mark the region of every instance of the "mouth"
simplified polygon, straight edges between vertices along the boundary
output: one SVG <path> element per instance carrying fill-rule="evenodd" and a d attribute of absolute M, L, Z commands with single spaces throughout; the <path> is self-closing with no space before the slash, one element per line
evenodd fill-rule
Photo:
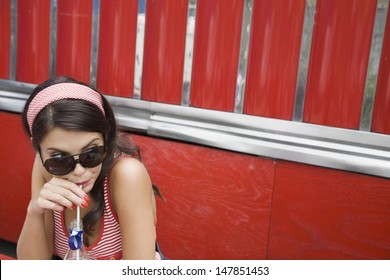
<path fill-rule="evenodd" d="M 83 188 L 88 185 L 89 181 L 90 180 L 85 181 L 76 183 L 79 187 Z"/>

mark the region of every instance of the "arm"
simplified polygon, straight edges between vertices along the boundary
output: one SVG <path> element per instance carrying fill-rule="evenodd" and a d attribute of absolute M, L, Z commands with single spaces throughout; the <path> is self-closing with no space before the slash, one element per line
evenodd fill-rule
<path fill-rule="evenodd" d="M 155 255 L 155 202 L 150 179 L 145 167 L 138 160 L 131 158 L 125 158 L 116 162 L 111 172 L 109 181 L 111 198 L 114 208 L 118 216 L 121 230 L 123 253 L 123 259 L 154 259 Z"/>
<path fill-rule="evenodd" d="M 53 236 L 54 232 L 53 215 L 53 210 L 63 211 L 67 207 L 71 208 L 73 204 L 80 204 L 83 200 L 79 197 L 84 197 L 85 193 L 74 184 L 59 178 L 53 178 L 47 182 L 43 177 L 44 171 L 38 154 L 33 165 L 32 176 L 31 199 L 29 203 L 23 227 L 17 243 L 17 255 L 18 259 L 51 259 L 53 250 Z"/>

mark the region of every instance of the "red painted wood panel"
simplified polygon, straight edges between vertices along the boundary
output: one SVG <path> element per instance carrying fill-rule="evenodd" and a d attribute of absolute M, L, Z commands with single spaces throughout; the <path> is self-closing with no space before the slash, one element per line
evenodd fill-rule
<path fill-rule="evenodd" d="M 146 3 L 146 14 L 145 33 L 142 81 L 142 91 L 141 96 L 143 100 L 175 104 L 181 104 L 185 46 L 186 29 L 188 9 L 188 0 L 164 0 L 148 0 Z"/>
<path fill-rule="evenodd" d="M 31 83 L 39 83 L 49 77 L 49 49 L 50 27 L 50 0 L 35 1 L 23 0 L 19 0 L 17 7 L 17 37 L 16 80 Z"/>
<path fill-rule="evenodd" d="M 384 36 L 383 45 L 377 84 L 375 99 L 372 122 L 372 131 L 380 133 L 390 134 L 390 72 L 390 16 L 388 12 L 386 27 Z"/>
<path fill-rule="evenodd" d="M 23 131 L 21 123 L 20 115 L 0 112 L 0 132 L 1 136 L 0 147 L 0 159 L 1 165 L 0 180 L 1 184 L 0 189 L 1 196 L 0 209 L 0 238 L 12 242 L 16 242 L 19 236 L 24 220 L 27 207 L 31 194 L 31 171 L 34 155 L 29 139 Z"/>
<path fill-rule="evenodd" d="M 268 259 L 390 259 L 390 180 L 353 173 L 282 161 L 278 161 L 276 167 L 268 255 Z"/>
<path fill-rule="evenodd" d="M 215 110 L 230 111 L 234 111 L 234 103 L 237 77 L 240 42 L 242 20 L 243 0 L 233 0 L 229 1 L 219 0 L 197 0 L 196 23 L 193 60 L 190 106 Z"/>
<path fill-rule="evenodd" d="M 342 0 L 318 0 L 314 28 L 310 63 L 309 68 L 307 90 L 303 121 L 323 125 L 355 129 L 359 128 L 364 89 L 376 6 L 376 1 Z"/>
<path fill-rule="evenodd" d="M 293 113 L 297 74 L 299 59 L 303 22 L 305 7 L 305 0 L 286 0 L 269 1 L 264 0 L 253 2 L 253 14 L 251 40 L 249 52 L 249 58 L 245 96 L 244 103 L 244 113 L 259 116 L 282 119 L 291 120 Z"/>
<path fill-rule="evenodd" d="M 91 43 L 92 11 L 92 0 L 76 0 L 72 1 L 62 0 L 58 0 L 58 13 L 57 36 L 56 72 L 56 75 L 66 75 L 82 81 L 89 84 L 90 76 L 90 63 Z"/>
<path fill-rule="evenodd" d="M 123 0 L 116 1 L 114 6 L 111 0 L 102 0 L 100 3 L 100 18 L 99 49 L 98 63 L 97 84 L 98 89 L 107 94 L 116 96 L 129 97 L 133 97 L 134 81 L 135 46 L 136 41 L 138 1 L 134 0 L 133 1 Z"/>
<path fill-rule="evenodd" d="M 158 198 L 158 208 L 157 237 L 165 254 L 171 259 L 265 259 L 266 251 L 274 172 L 274 164 L 273 160 L 176 142 L 134 135 L 133 140 L 141 146 L 143 159 L 150 173 L 153 182 L 159 187 L 166 198 L 166 203 Z"/>
<path fill-rule="evenodd" d="M 9 77 L 10 50 L 10 23 L 11 15 L 10 17 L 11 8 L 11 4 L 10 0 L 0 1 L 0 62 L 1 60 L 0 67 L 0 79 L 8 79 Z"/>

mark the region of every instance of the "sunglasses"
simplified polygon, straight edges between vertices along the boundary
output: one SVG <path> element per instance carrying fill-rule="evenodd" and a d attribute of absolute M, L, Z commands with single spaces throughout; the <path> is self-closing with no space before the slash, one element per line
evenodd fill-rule
<path fill-rule="evenodd" d="M 77 163 L 78 163 L 85 168 L 92 168 L 97 166 L 102 163 L 106 155 L 104 146 L 98 146 L 90 149 L 80 154 L 64 156 L 60 157 L 55 157 L 47 159 L 43 164 L 46 170 L 50 173 L 54 175 L 59 176 L 65 175 L 69 173 L 75 169 Z M 78 155 L 78 159 L 74 158 Z"/>

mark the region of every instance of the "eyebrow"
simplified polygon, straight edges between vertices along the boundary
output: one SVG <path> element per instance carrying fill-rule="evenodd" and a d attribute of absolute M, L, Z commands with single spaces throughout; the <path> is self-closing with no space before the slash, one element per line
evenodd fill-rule
<path fill-rule="evenodd" d="M 50 147 L 45 150 L 48 152 L 60 152 L 69 153 L 67 152 L 62 150 L 54 147 Z M 81 150 L 83 150 L 87 148 L 92 144 L 94 144 L 95 140 L 96 141 L 101 139 L 97 137 L 93 139 L 92 139 L 88 144 L 81 148 Z"/>

